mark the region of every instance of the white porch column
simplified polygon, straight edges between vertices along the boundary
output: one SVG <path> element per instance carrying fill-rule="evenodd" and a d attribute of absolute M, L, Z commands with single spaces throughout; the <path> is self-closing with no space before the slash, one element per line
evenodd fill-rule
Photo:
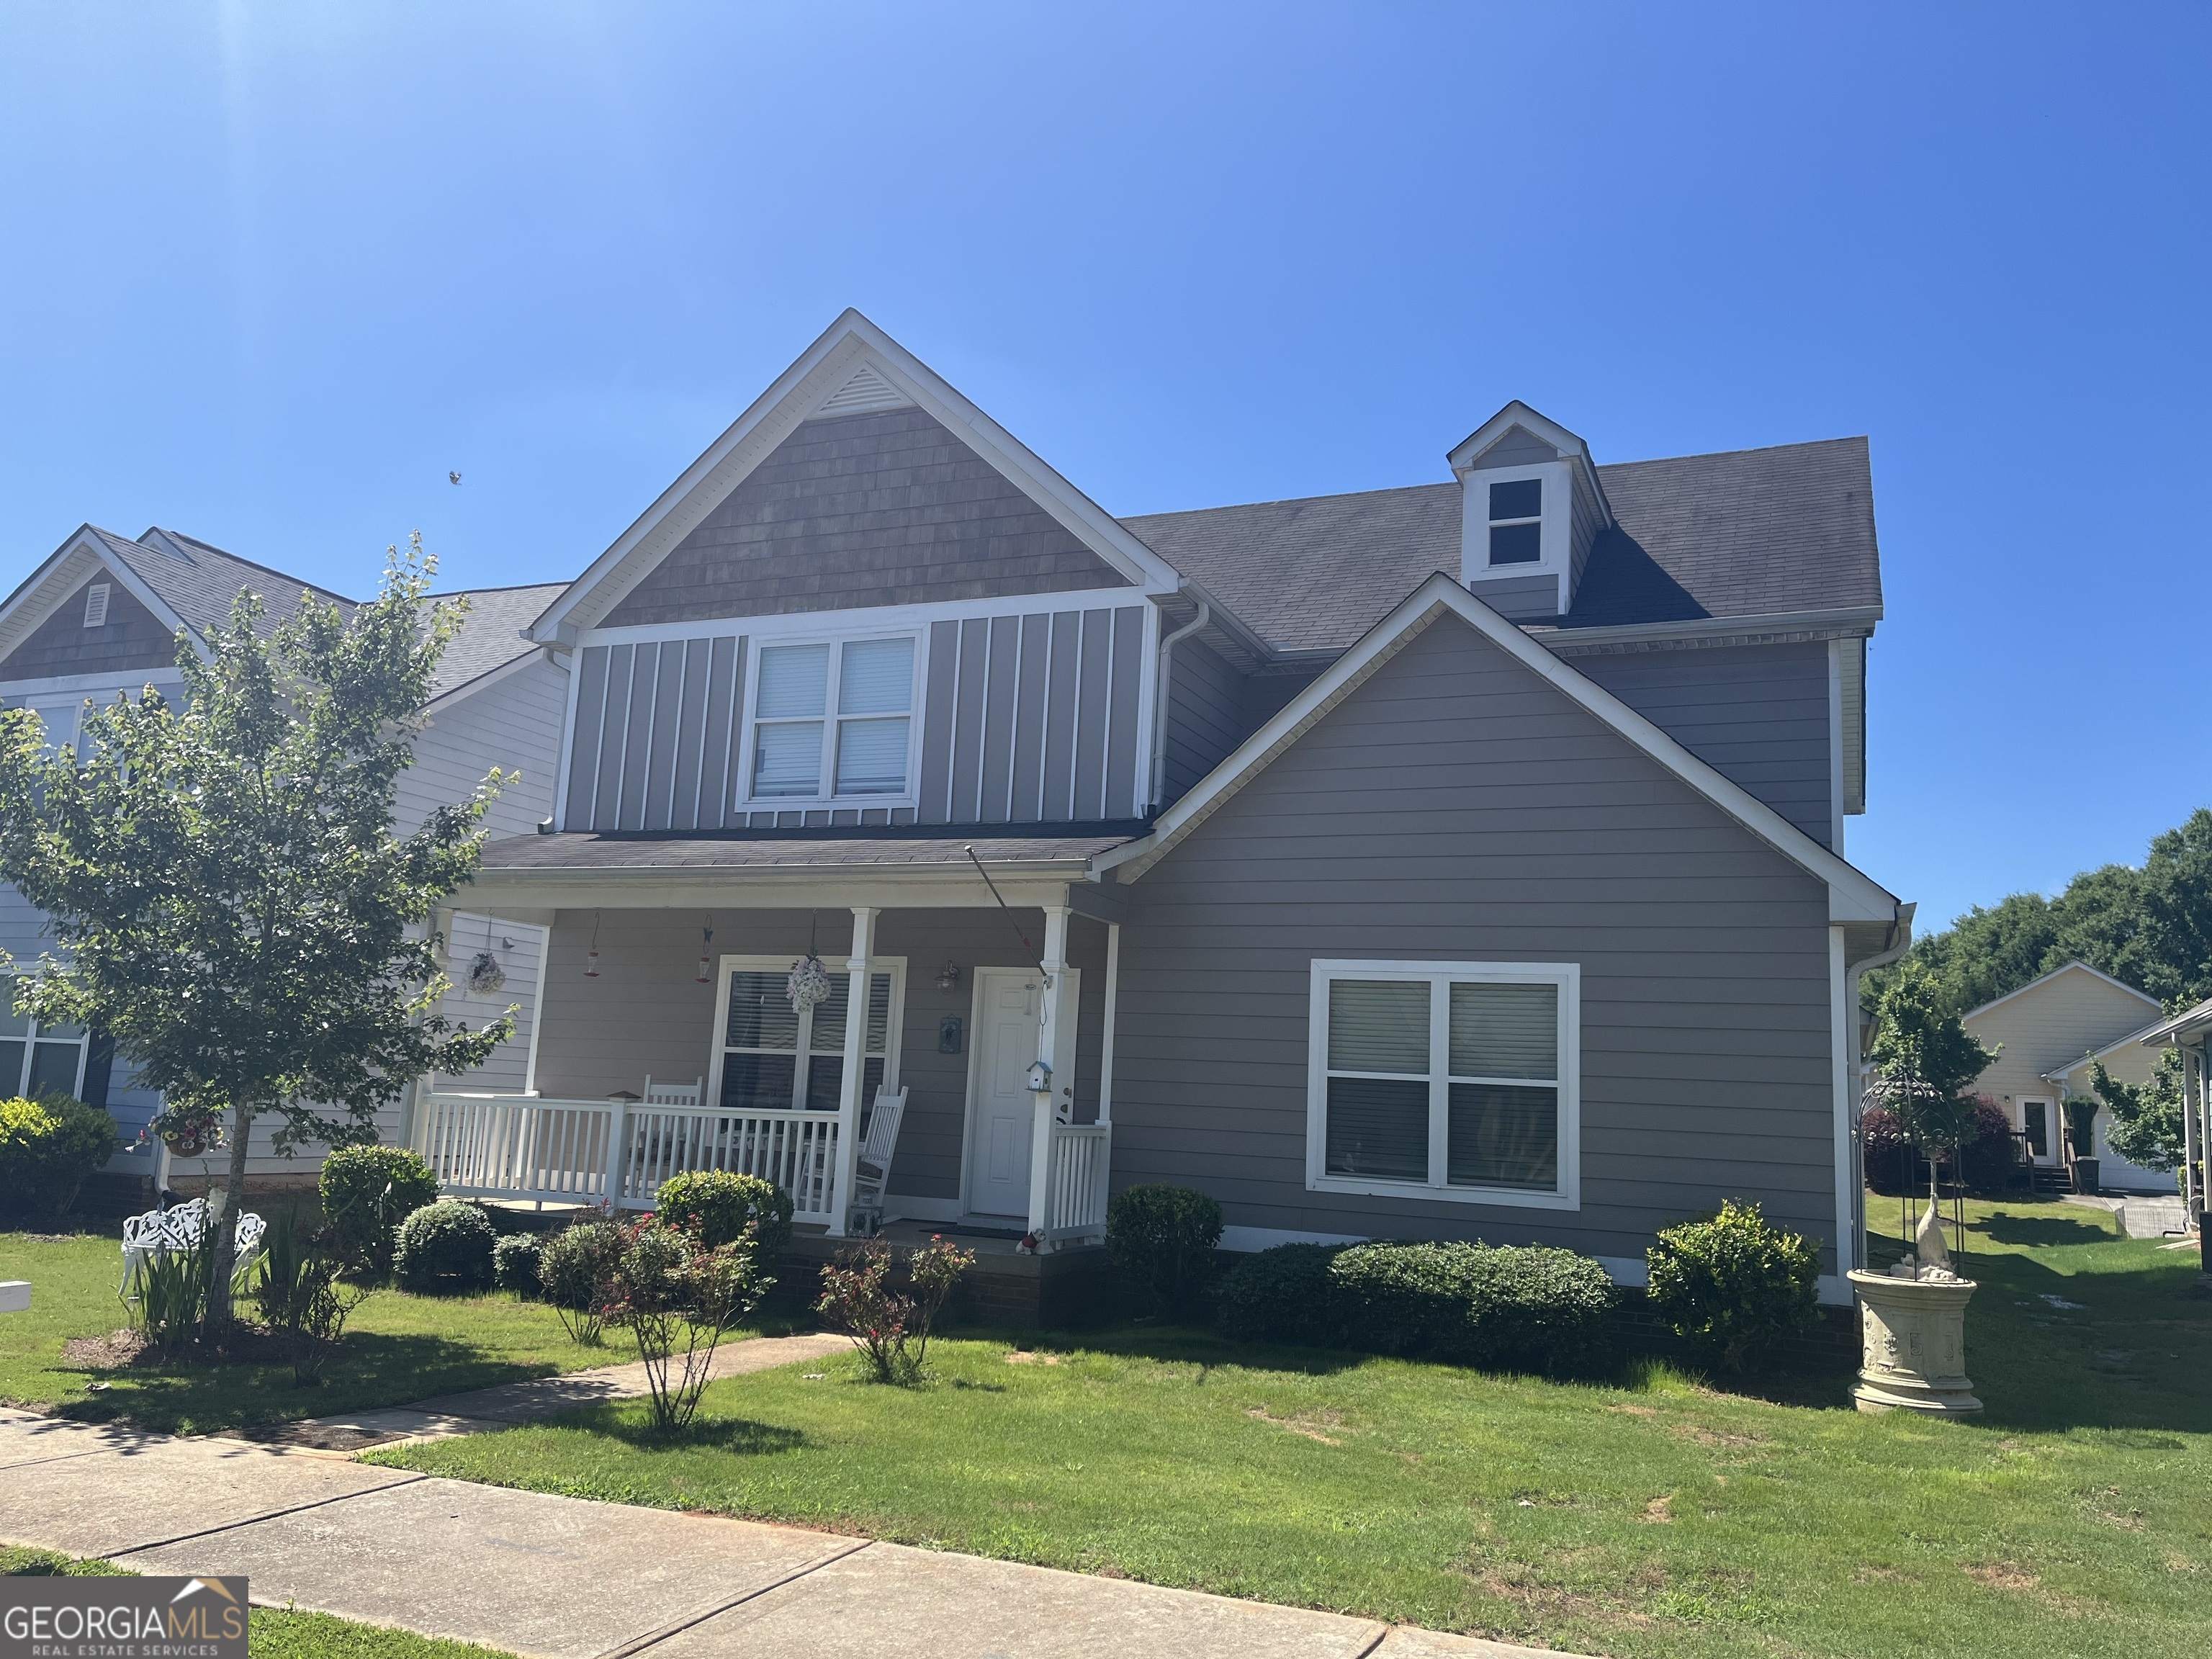
<path fill-rule="evenodd" d="M 2203 1049 L 2182 1047 L 2182 1079 L 2184 1130 L 2184 1194 L 2185 1212 L 2192 1218 L 2201 1213 L 2204 1206 L 2203 1188 L 2198 1167 L 2203 1144 L 2198 1133 L 2199 1121 L 2205 1101 L 2206 1081 Z"/>
<path fill-rule="evenodd" d="M 1068 906 L 1044 906 L 1045 940 L 1041 966 L 1045 976 L 1040 1003 L 1037 1057 L 1054 1070 L 1049 1091 L 1036 1092 L 1029 1206 L 1029 1230 L 1040 1236 L 1050 1224 L 1051 1194 L 1057 1102 L 1065 1099 L 1072 1103 L 1073 1042 L 1060 1042 L 1062 1030 L 1070 1028 L 1078 1011 L 1066 1000 Z"/>
<path fill-rule="evenodd" d="M 848 963 L 848 996 L 840 1099 L 836 1164 L 831 1201 L 830 1236 L 843 1237 L 847 1232 L 860 1136 L 859 1127 L 865 1065 L 865 1045 L 869 995 L 869 977 L 875 920 L 880 913 L 877 908 L 854 907 L 853 945 Z"/>

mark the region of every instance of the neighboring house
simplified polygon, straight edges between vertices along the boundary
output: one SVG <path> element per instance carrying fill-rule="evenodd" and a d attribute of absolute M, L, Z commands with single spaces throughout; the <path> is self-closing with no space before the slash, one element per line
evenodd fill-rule
<path fill-rule="evenodd" d="M 466 905 L 550 933 L 525 1098 L 435 1097 L 416 1134 L 435 1154 L 495 1109 L 541 1129 L 520 1194 L 594 1192 L 606 1097 L 647 1092 L 672 1110 L 626 1144 L 657 1170 L 682 1157 L 761 1170 L 793 1188 L 802 1222 L 844 1231 L 860 1134 L 878 1086 L 909 1091 L 889 1186 L 890 1214 L 1033 1232 L 1047 1249 L 1096 1239 L 1107 1187 L 1172 1181 L 1222 1201 L 1231 1248 L 1375 1236 L 1547 1242 L 1587 1251 L 1634 1283 L 1656 1229 L 1739 1196 L 1820 1240 L 1828 1300 L 1856 1258 L 1856 975 L 1905 948 L 1910 910 L 1842 857 L 1844 818 L 1864 809 L 1866 645 L 1882 611 L 1867 447 L 1859 438 L 1603 466 L 1574 433 L 1515 402 L 1449 452 L 1450 483 L 1117 520 L 867 320 L 848 312 L 543 613 L 532 636 L 571 665 L 550 831 L 494 842 Z M 795 1013 L 785 974 L 811 948 L 834 974 L 830 1000 Z"/>
<path fill-rule="evenodd" d="M 229 617 L 237 592 L 249 587 L 262 596 L 270 629 L 295 614 L 303 589 L 350 611 L 356 602 L 174 532 L 150 528 L 136 540 L 85 525 L 0 603 L 0 705 L 37 708 L 55 744 L 73 742 L 83 706 L 152 685 L 173 696 L 182 691 L 174 639 L 180 629 L 199 642 Z M 495 836 L 523 834 L 550 811 L 559 723 L 567 693 L 565 668 L 520 632 L 562 591 L 559 584 L 471 592 L 470 616 L 441 665 L 414 766 L 397 786 L 397 814 L 403 828 L 412 828 L 438 803 L 464 799 L 495 763 L 524 775 L 490 810 Z M 121 1124 L 127 1149 L 109 1166 L 116 1172 L 151 1174 L 151 1152 L 130 1146 L 159 1108 L 159 1097 L 140 1087 L 96 1032 L 37 1030 L 0 1006 L 0 1092 L 61 1087 L 108 1109 Z M 540 936 L 528 929 L 491 930 L 483 918 L 461 915 L 449 931 L 458 952 L 490 947 L 501 953 L 509 980 L 497 1001 L 456 994 L 449 1007 L 473 1022 L 520 1000 L 526 1015 L 533 1005 Z M 43 916 L 11 888 L 0 884 L 0 943 L 23 972 L 52 946 Z M 264 1146 L 276 1121 L 264 1120 L 250 1170 L 255 1176 L 313 1178 L 314 1158 L 279 1158 Z M 527 1029 L 492 1058 L 483 1077 L 520 1087 L 527 1075 Z M 402 1131 L 397 1106 L 382 1126 L 389 1136 Z"/>
<path fill-rule="evenodd" d="M 2120 1083 L 2148 1083 L 2157 1060 L 2140 1039 L 2165 1019 L 2159 1000 L 2075 960 L 1961 1016 L 1966 1032 L 1999 1054 L 1972 1087 L 2004 1107 L 2033 1163 L 2048 1168 L 2068 1164 L 2063 1103 L 2067 1097 L 2092 1096 L 2091 1062 L 2100 1060 Z M 2112 1115 L 2104 1108 L 2094 1121 L 2100 1186 L 2112 1191 L 2171 1192 L 2172 1176 L 2142 1169 L 2114 1155 L 2105 1141 Z"/>
<path fill-rule="evenodd" d="M 2207 1204 L 2206 1182 L 2208 1150 L 2212 1150 L 2212 1001 L 2207 1000 L 2140 1035 L 2139 1046 L 2153 1051 L 2172 1048 L 2181 1054 L 2184 1156 L 2179 1187 L 2188 1225 L 2198 1231 L 2205 1278 L 2198 1281 L 2201 1288 L 2212 1288 L 2212 1236 L 2202 1224 Z M 2162 1191 L 2171 1192 L 2176 1183 L 2171 1176 Z"/>

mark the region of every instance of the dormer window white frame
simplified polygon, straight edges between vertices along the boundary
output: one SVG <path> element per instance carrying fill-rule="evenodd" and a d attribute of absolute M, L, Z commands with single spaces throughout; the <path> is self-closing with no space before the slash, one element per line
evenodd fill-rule
<path fill-rule="evenodd" d="M 748 653 L 744 769 L 732 793 L 740 811 L 813 806 L 901 807 L 916 805 L 927 629 L 904 629 L 841 635 L 789 636 L 758 640 Z"/>
<path fill-rule="evenodd" d="M 1464 474 L 1467 508 L 1463 532 L 1462 580 L 1479 594 L 1485 582 L 1534 577 L 1553 578 L 1559 593 L 1559 609 L 1563 611 L 1570 600 L 1573 480 L 1571 463 L 1562 460 L 1488 469 L 1474 468 Z M 1525 498 L 1533 492 L 1541 497 L 1532 514 Z"/>

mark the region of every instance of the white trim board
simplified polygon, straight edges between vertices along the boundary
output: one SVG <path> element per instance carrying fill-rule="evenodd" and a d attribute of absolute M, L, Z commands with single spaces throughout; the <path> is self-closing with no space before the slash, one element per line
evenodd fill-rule
<path fill-rule="evenodd" d="M 962 439 L 1057 522 L 1145 593 L 1172 592 L 1182 580 L 1173 568 L 916 357 L 856 310 L 848 308 L 541 615 L 531 635 L 541 642 L 571 642 L 614 607 L 792 432 L 866 368 Z"/>
<path fill-rule="evenodd" d="M 1563 660 L 1441 571 L 1429 577 L 1337 660 L 1158 819 L 1151 836 L 1093 858 L 1093 871 L 1118 870 L 1121 880 L 1135 881 L 1310 728 L 1425 629 L 1447 614 L 1455 616 L 1610 727 L 1761 841 L 1827 885 L 1831 921 L 1894 922 L 1899 913 L 1896 897 L 1687 750 L 1648 720 Z"/>

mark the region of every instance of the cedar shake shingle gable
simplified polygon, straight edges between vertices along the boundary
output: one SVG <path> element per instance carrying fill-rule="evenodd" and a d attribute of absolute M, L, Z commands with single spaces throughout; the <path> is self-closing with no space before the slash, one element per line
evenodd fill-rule
<path fill-rule="evenodd" d="M 1852 438 L 1597 467 L 1618 521 L 1594 545 L 1564 630 L 1881 605 L 1868 441 Z M 1448 483 L 1129 518 L 1121 522 L 1167 560 L 1206 586 L 1279 651 L 1342 650 L 1431 573 L 1461 568 L 1462 486 Z"/>

